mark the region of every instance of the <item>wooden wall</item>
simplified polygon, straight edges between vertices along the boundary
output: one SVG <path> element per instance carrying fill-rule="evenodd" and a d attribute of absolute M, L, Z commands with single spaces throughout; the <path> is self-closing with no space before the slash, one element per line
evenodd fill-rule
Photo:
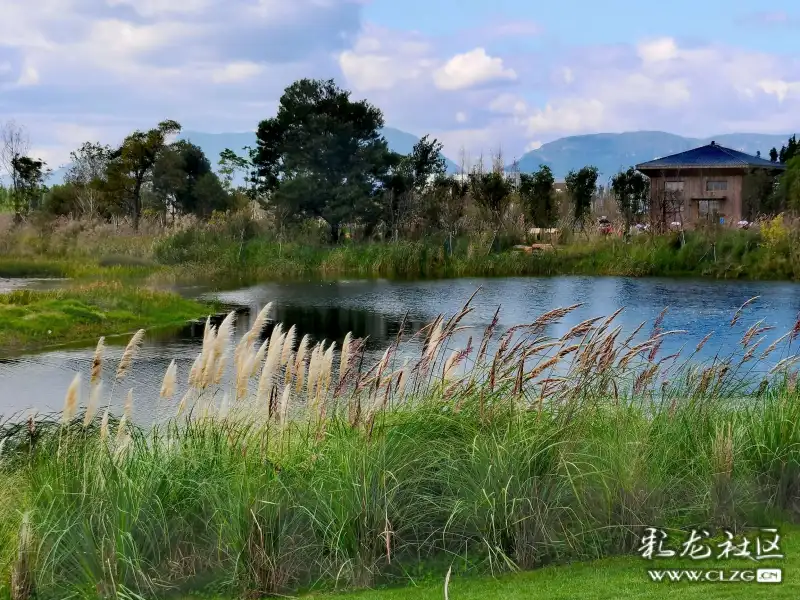
<path fill-rule="evenodd" d="M 669 181 L 683 181 L 684 185 L 683 193 L 684 199 L 682 216 L 684 225 L 690 227 L 700 219 L 698 212 L 699 204 L 696 199 L 722 199 L 720 215 L 725 218 L 725 225 L 734 225 L 742 219 L 742 194 L 745 171 L 741 169 L 688 169 L 683 171 L 647 171 L 643 173 L 651 179 L 651 216 L 655 219 L 660 218 L 656 212 L 659 206 L 658 199 L 665 189 L 665 183 Z M 707 181 L 727 181 L 727 191 L 706 191 L 706 185 Z"/>

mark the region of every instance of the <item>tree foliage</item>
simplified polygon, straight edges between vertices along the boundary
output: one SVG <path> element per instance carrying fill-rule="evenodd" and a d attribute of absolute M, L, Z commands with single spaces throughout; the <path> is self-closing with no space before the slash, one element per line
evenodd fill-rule
<path fill-rule="evenodd" d="M 257 132 L 257 151 L 254 158 L 261 192 L 265 195 L 268 203 L 282 208 L 292 215 L 322 219 L 329 225 L 333 241 L 338 240 L 341 225 L 350 219 L 368 226 L 374 226 L 381 215 L 380 200 L 385 179 L 392 161 L 385 139 L 379 133 L 385 122 L 381 111 L 364 100 L 352 101 L 348 91 L 339 88 L 333 81 L 302 79 L 287 87 L 280 99 L 277 115 L 260 123 Z"/>
<path fill-rule="evenodd" d="M 185 214 L 193 214 L 202 218 L 207 218 L 215 211 L 226 211 L 230 206 L 230 195 L 225 189 L 212 169 L 211 164 L 200 147 L 185 140 L 179 140 L 164 149 L 154 164 L 152 177 L 154 197 L 159 201 L 158 208 L 165 213 L 171 211 L 173 215 L 178 212 Z"/>
<path fill-rule="evenodd" d="M 175 121 L 167 120 L 160 123 L 157 127 L 147 131 L 136 131 L 126 137 L 121 146 L 112 152 L 108 166 L 107 189 L 121 196 L 128 205 L 134 227 L 137 231 L 142 212 L 142 191 L 151 176 L 155 164 L 167 146 L 169 136 L 180 132 L 181 126 Z"/>
<path fill-rule="evenodd" d="M 565 179 L 567 191 L 573 204 L 573 214 L 574 222 L 583 228 L 586 219 L 591 209 L 592 199 L 597 187 L 598 169 L 593 166 L 586 166 L 577 171 L 573 170 L 569 172 Z"/>
<path fill-rule="evenodd" d="M 631 167 L 626 171 L 621 171 L 612 177 L 611 184 L 611 189 L 619 209 L 625 220 L 625 229 L 627 233 L 634 219 L 646 215 L 650 191 L 650 180 L 640 172 Z"/>
<path fill-rule="evenodd" d="M 558 208 L 555 189 L 555 179 L 549 166 L 543 165 L 533 174 L 520 173 L 519 193 L 525 209 L 526 215 L 536 226 L 546 228 L 553 227 L 558 219 Z"/>

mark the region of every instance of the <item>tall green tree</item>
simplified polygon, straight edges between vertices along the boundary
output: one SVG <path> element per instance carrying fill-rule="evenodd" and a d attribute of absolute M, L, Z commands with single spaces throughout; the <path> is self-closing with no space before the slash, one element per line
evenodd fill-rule
<path fill-rule="evenodd" d="M 513 189 L 513 182 L 502 172 L 497 169 L 487 173 L 475 172 L 470 174 L 468 178 L 470 194 L 476 203 L 489 214 L 496 233 L 501 228 L 503 217 L 510 203 Z"/>
<path fill-rule="evenodd" d="M 15 174 L 14 179 L 14 188 L 11 193 L 16 217 L 19 218 L 30 210 L 38 209 L 41 200 L 45 191 L 44 180 L 48 173 L 46 162 L 19 155 L 12 158 L 12 168 Z"/>
<path fill-rule="evenodd" d="M 788 142 L 781 147 L 780 151 L 773 147 L 770 151 L 770 162 L 778 162 L 782 164 L 786 164 L 794 157 L 800 154 L 800 143 L 797 139 L 795 134 L 789 138 Z"/>
<path fill-rule="evenodd" d="M 154 194 L 159 201 L 161 210 L 191 214 L 204 218 L 210 216 L 213 211 L 224 211 L 230 208 L 230 195 L 225 189 L 212 169 L 211 164 L 200 147 L 186 140 L 180 140 L 166 147 L 154 164 L 152 179 Z"/>
<path fill-rule="evenodd" d="M 625 220 L 625 234 L 628 235 L 631 226 L 635 217 L 640 217 L 646 213 L 650 194 L 650 180 L 640 172 L 631 167 L 626 171 L 621 171 L 612 177 L 611 184 L 611 190 L 615 198 L 618 207 Z"/>
<path fill-rule="evenodd" d="M 586 166 L 577 171 L 572 170 L 568 174 L 565 179 L 567 191 L 573 204 L 573 213 L 574 223 L 578 225 L 583 229 L 585 225 L 585 221 L 588 216 L 591 209 L 592 199 L 597 187 L 598 169 L 593 166 Z"/>
<path fill-rule="evenodd" d="M 555 188 L 555 179 L 549 166 L 541 165 L 539 169 L 532 174 L 520 173 L 519 193 L 525 209 L 526 215 L 537 227 L 549 228 L 555 225 L 558 219 L 558 209 Z"/>
<path fill-rule="evenodd" d="M 377 223 L 382 211 L 379 201 L 383 194 L 383 184 L 391 162 L 386 140 L 379 133 L 385 121 L 380 110 L 365 101 L 352 101 L 349 92 L 338 87 L 333 80 L 302 79 L 287 87 L 280 99 L 277 115 L 260 123 L 257 132 L 257 150 L 254 158 L 260 189 L 268 203 L 296 216 L 321 218 L 329 225 L 332 239 L 337 243 L 343 223 L 357 221 L 369 227 Z"/>
<path fill-rule="evenodd" d="M 109 146 L 91 142 L 86 142 L 70 153 L 70 164 L 66 171 L 64 181 L 68 185 L 53 196 L 52 206 L 60 211 L 66 210 L 68 205 L 72 204 L 68 212 L 77 212 L 84 215 L 92 215 L 98 213 L 108 215 L 110 211 L 107 202 L 108 198 L 103 192 L 106 186 L 108 166 L 112 156 L 112 150 Z M 67 202 L 70 194 L 74 196 L 72 202 Z"/>
<path fill-rule="evenodd" d="M 142 189 L 150 179 L 157 160 L 167 147 L 169 136 L 180 132 L 181 127 L 176 121 L 167 120 L 160 123 L 156 128 L 146 131 L 136 131 L 126 137 L 121 146 L 112 153 L 108 168 L 108 179 L 107 184 L 113 192 L 123 194 L 127 202 L 130 213 L 133 219 L 133 228 L 138 231 L 142 210 Z"/>
<path fill-rule="evenodd" d="M 786 164 L 786 169 L 781 176 L 777 187 L 776 194 L 784 205 L 793 211 L 800 212 L 800 155 L 791 158 Z"/>
<path fill-rule="evenodd" d="M 254 163 L 257 150 L 251 146 L 246 146 L 242 149 L 245 154 L 243 157 L 232 150 L 227 148 L 220 153 L 218 164 L 218 170 L 221 176 L 221 182 L 226 191 L 231 192 L 235 190 L 234 181 L 238 178 L 244 179 L 244 183 L 235 189 L 249 198 L 255 199 L 256 195 L 258 178 L 257 169 Z"/>
<path fill-rule="evenodd" d="M 390 152 L 388 158 L 388 171 L 384 180 L 386 195 L 385 207 L 387 220 L 395 238 L 399 237 L 399 230 L 403 221 L 409 219 L 416 212 L 430 208 L 423 205 L 426 199 L 424 196 L 434 182 L 445 178 L 446 164 L 442 152 L 443 146 L 439 141 L 426 135 L 414 145 L 411 153 L 406 155 Z"/>

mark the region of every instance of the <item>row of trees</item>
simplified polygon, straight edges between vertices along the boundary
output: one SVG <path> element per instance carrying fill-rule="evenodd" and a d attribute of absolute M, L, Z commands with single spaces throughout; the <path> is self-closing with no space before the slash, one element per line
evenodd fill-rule
<path fill-rule="evenodd" d="M 0 130 L 0 166 L 7 176 L 6 203 L 12 206 L 18 220 L 37 208 L 58 215 L 130 216 L 135 228 L 146 211 L 165 216 L 191 213 L 201 218 L 256 202 L 271 214 L 281 228 L 310 219 L 327 223 L 332 241 L 337 242 L 345 227 L 357 226 L 367 235 L 379 234 L 385 237 L 418 236 L 434 232 L 460 234 L 466 213 L 479 214 L 472 224 L 497 232 L 523 217 L 525 226 L 584 228 L 598 192 L 598 170 L 591 165 L 569 173 L 565 179 L 566 194 L 556 193 L 553 172 L 545 165 L 532 174 L 505 169 L 499 156 L 487 169 L 481 161 L 468 172 L 464 164 L 458 174 L 447 174 L 441 143 L 425 135 L 407 156 L 392 151 L 380 133 L 385 121 L 380 110 L 364 100 L 354 100 L 331 80 L 302 79 L 285 88 L 276 115 L 259 123 L 255 147 L 221 152 L 216 170 L 201 148 L 185 140 L 174 140 L 182 127 L 175 121 L 164 121 L 151 130 L 132 132 L 117 148 L 89 142 L 72 152 L 63 185 L 46 186 L 47 164 L 30 156 L 23 129 L 11 122 Z M 631 167 L 612 176 L 608 188 L 627 227 L 650 213 L 649 180 Z M 784 176 L 780 183 L 764 175 L 759 181 L 750 181 L 745 200 L 754 212 L 774 211 L 787 204 L 794 179 Z M 794 136 L 780 149 L 769 152 L 772 161 L 791 164 L 800 152 Z M 675 212 L 665 201 L 664 215 Z"/>
<path fill-rule="evenodd" d="M 134 131 L 116 148 L 88 141 L 71 153 L 63 184 L 47 187 L 45 181 L 50 172 L 45 162 L 27 156 L 29 143 L 23 128 L 12 121 L 0 128 L 0 165 L 9 183 L 3 193 L 5 204 L 11 207 L 18 221 L 32 210 L 41 210 L 55 215 L 94 216 L 109 218 L 116 216 L 130 216 L 136 229 L 145 209 L 164 215 L 181 213 L 207 217 L 215 210 L 227 210 L 235 205 L 236 197 L 220 180 L 213 170 L 210 162 L 199 147 L 185 140 L 169 141 L 181 128 L 176 121 L 164 121 L 149 131 Z"/>

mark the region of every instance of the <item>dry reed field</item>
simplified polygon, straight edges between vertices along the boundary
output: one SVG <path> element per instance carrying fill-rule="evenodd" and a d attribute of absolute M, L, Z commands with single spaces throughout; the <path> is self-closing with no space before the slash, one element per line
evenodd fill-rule
<path fill-rule="evenodd" d="M 421 331 L 422 351 L 411 360 L 401 360 L 407 339 L 399 336 L 373 365 L 364 359 L 364 341 L 348 335 L 341 345 L 297 337 L 295 328 L 276 324 L 263 340 L 271 306 L 265 306 L 241 340 L 234 345 L 235 312 L 215 327 L 207 320 L 202 348 L 188 373 L 179 372 L 174 361 L 165 372 L 155 422 L 144 426 L 131 421 L 137 391 L 124 385 L 146 332 L 134 334 L 118 363 L 107 365 L 101 338 L 89 374 L 77 374 L 67 391 L 62 415 L 9 420 L 0 427 L 0 598 L 150 598 L 198 592 L 254 597 L 313 589 L 356 588 L 418 579 L 429 573 L 497 573 L 635 551 L 643 527 L 748 527 L 800 521 L 800 417 L 793 347 L 800 325 L 779 336 L 761 322 L 746 325 L 748 300 L 724 326 L 742 328 L 741 351 L 700 363 L 696 356 L 710 336 L 688 352 L 661 356 L 662 341 L 681 332 L 663 330 L 661 318 L 627 333 L 614 323 L 618 314 L 586 320 L 556 339 L 547 332 L 576 306 L 554 309 L 528 323 L 498 332 L 498 317 L 461 347 L 453 347 L 471 303 L 450 318 L 440 317 Z M 764 378 L 753 382 L 751 366 L 776 354 L 780 359 Z M 127 398 L 121 416 L 108 411 L 115 393 Z"/>

